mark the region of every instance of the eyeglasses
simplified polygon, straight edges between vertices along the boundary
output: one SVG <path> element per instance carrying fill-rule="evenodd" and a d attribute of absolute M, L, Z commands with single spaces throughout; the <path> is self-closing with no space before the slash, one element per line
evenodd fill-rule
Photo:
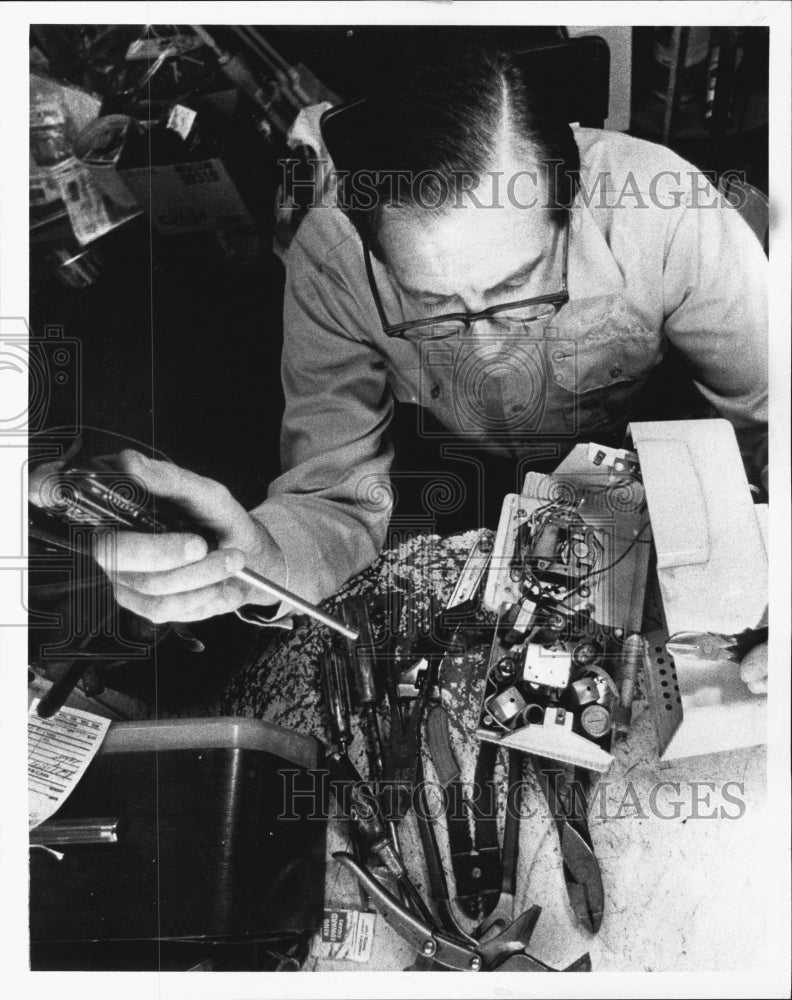
<path fill-rule="evenodd" d="M 385 335 L 391 338 L 401 338 L 413 342 L 448 339 L 465 335 L 476 321 L 485 320 L 495 324 L 506 334 L 524 333 L 534 323 L 551 319 L 561 307 L 569 301 L 567 286 L 567 272 L 569 237 L 568 223 L 564 228 L 564 243 L 562 253 L 561 289 L 557 292 L 497 305 L 475 313 L 461 312 L 444 314 L 393 324 L 389 323 L 375 278 L 368 244 L 364 241 L 364 255 L 366 270 L 372 295 Z"/>

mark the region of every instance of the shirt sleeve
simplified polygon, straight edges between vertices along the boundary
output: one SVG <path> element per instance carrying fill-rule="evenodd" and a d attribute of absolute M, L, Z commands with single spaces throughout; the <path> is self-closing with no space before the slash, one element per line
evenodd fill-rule
<path fill-rule="evenodd" d="M 758 240 L 736 209 L 722 202 L 708 182 L 703 188 L 701 174 L 696 175 L 694 191 L 680 208 L 666 248 L 664 267 L 664 332 L 692 366 L 693 377 L 701 393 L 723 417 L 727 418 L 741 437 L 759 440 L 767 432 L 768 338 L 767 287 L 767 261 Z"/>
<path fill-rule="evenodd" d="M 346 580 L 372 563 L 383 547 L 392 507 L 389 476 L 393 453 L 387 433 L 393 410 L 384 358 L 368 337 L 355 298 L 339 277 L 328 272 L 295 240 L 290 251 L 285 291 L 282 372 L 285 406 L 281 437 L 282 475 L 271 484 L 266 501 L 251 512 L 263 524 L 281 552 L 286 566 L 285 587 L 315 603 L 334 593 Z M 281 606 L 268 621 L 275 624 L 286 610 Z"/>

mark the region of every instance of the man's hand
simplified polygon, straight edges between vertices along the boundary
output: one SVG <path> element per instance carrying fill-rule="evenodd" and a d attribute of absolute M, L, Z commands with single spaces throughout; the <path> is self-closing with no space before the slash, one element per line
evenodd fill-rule
<path fill-rule="evenodd" d="M 154 622 L 196 621 L 233 611 L 249 602 L 261 602 L 261 592 L 233 577 L 245 565 L 280 583 L 285 583 L 285 565 L 281 554 L 264 529 L 221 484 L 167 462 L 149 459 L 131 449 L 116 456 L 117 469 L 140 481 L 150 493 L 173 500 L 189 518 L 210 529 L 217 538 L 219 549 L 209 552 L 206 541 L 197 534 L 181 533 L 154 534 L 117 531 L 98 534 L 94 556 L 110 578 L 118 604 Z M 30 501 L 44 507 L 46 500 L 41 489 L 58 464 L 48 463 L 33 470 L 30 477 Z"/>
<path fill-rule="evenodd" d="M 762 643 L 749 651 L 740 662 L 740 676 L 742 680 L 753 694 L 762 694 L 767 692 L 768 664 L 768 643 Z"/>

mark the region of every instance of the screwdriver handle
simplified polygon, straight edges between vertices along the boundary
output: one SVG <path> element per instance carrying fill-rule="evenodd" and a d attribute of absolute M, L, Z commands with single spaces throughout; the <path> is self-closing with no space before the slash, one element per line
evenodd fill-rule
<path fill-rule="evenodd" d="M 378 700 L 376 684 L 373 648 L 373 638 L 368 608 L 365 599 L 360 596 L 352 596 L 345 599 L 342 610 L 343 619 L 347 628 L 355 634 L 348 645 L 348 651 L 352 669 L 353 691 L 357 703 L 364 708 L 376 705 Z"/>

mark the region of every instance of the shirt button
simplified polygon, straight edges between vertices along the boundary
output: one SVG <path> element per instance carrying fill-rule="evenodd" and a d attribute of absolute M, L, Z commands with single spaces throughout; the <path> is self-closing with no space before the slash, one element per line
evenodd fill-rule
<path fill-rule="evenodd" d="M 623 373 L 623 369 L 619 366 L 614 366 L 610 371 L 610 377 L 613 379 L 619 378 Z"/>
<path fill-rule="evenodd" d="M 560 362 L 566 359 L 567 355 L 562 351 L 553 351 L 552 358 L 555 362 Z"/>
<path fill-rule="evenodd" d="M 439 385 L 436 384 L 432 386 L 430 394 L 432 399 L 438 399 L 441 393 L 441 389 Z"/>

